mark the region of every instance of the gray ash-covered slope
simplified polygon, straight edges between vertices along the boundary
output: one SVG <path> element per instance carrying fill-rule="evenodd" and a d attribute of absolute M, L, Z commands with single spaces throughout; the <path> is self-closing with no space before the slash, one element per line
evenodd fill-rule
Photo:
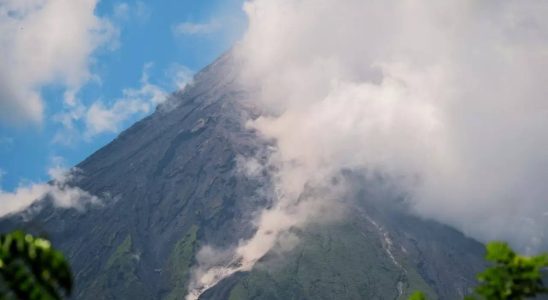
<path fill-rule="evenodd" d="M 258 191 L 263 181 L 247 178 L 237 171 L 237 157 L 255 155 L 266 145 L 253 133 L 246 129 L 244 122 L 252 113 L 237 100 L 248 95 L 235 84 L 236 68 L 229 56 L 225 55 L 197 75 L 193 84 L 183 92 L 174 94 L 168 103 L 124 132 L 119 137 L 78 165 L 83 175 L 72 183 L 104 199 L 104 205 L 90 205 L 85 212 L 47 206 L 38 212 L 9 217 L 0 221 L 2 228 L 24 227 L 47 232 L 57 246 L 65 252 L 72 264 L 76 282 L 73 299 L 183 299 L 197 251 L 204 245 L 227 247 L 252 234 L 251 220 L 255 212 L 269 203 Z M 204 293 L 201 299 L 401 299 L 413 289 L 421 289 L 440 299 L 457 299 L 474 284 L 474 274 L 483 267 L 483 249 L 482 245 L 445 226 L 408 215 L 402 210 L 382 205 L 383 192 L 371 185 L 355 195 L 357 205 L 352 216 L 341 223 L 313 226 L 308 229 L 295 231 L 301 242 L 288 253 L 267 255 L 252 272 L 235 274 Z"/>

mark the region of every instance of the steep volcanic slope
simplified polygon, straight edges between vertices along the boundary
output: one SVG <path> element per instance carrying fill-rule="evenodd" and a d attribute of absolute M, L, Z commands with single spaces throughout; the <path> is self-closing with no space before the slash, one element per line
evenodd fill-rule
<path fill-rule="evenodd" d="M 71 260 L 76 277 L 75 299 L 183 299 L 196 253 L 204 245 L 227 247 L 252 234 L 251 221 L 255 212 L 270 202 L 259 189 L 267 189 L 263 180 L 242 176 L 237 167 L 237 157 L 258 154 L 266 144 L 245 128 L 244 123 L 251 113 L 238 100 L 248 95 L 235 84 L 235 66 L 229 56 L 224 56 L 196 76 L 194 84 L 183 92 L 174 94 L 171 100 L 150 116 L 132 126 L 112 142 L 78 165 L 83 175 L 72 183 L 93 194 L 102 196 L 105 203 L 101 206 L 91 206 L 84 212 L 56 209 L 42 203 L 43 209 L 0 221 L 2 228 L 21 226 L 46 232 Z M 443 299 L 456 299 L 474 284 L 474 273 L 482 267 L 483 246 L 446 226 L 409 216 L 397 205 L 383 205 L 384 202 L 397 203 L 397 198 L 371 184 L 363 186 L 355 196 L 353 214 L 343 222 L 313 226 L 308 229 L 295 231 L 302 241 L 286 254 L 270 253 L 252 272 L 234 274 L 203 294 L 202 299 L 397 299 L 417 287 Z"/>
<path fill-rule="evenodd" d="M 380 181 L 376 183 L 365 184 L 355 196 L 352 211 L 344 221 L 328 224 L 316 224 L 304 230 L 294 230 L 295 234 L 300 238 L 299 244 L 288 253 L 271 253 L 249 273 L 241 274 L 225 280 L 203 294 L 202 299 L 406 299 L 412 291 L 419 289 L 427 293 L 430 299 L 461 299 L 470 292 L 470 287 L 475 285 L 474 275 L 485 266 L 482 259 L 483 247 L 477 242 L 464 236 L 456 230 L 432 221 L 421 220 L 406 213 L 399 203 L 398 195 L 384 189 Z"/>

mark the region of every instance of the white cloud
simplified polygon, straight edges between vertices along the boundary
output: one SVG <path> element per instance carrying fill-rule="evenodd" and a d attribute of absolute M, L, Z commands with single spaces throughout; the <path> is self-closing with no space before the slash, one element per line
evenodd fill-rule
<path fill-rule="evenodd" d="M 222 28 L 221 22 L 216 19 L 212 19 L 211 21 L 204 23 L 184 22 L 177 24 L 173 27 L 173 33 L 176 35 L 203 35 L 210 34 L 216 32 Z"/>
<path fill-rule="evenodd" d="M 518 1 L 468 1 L 326 0 L 255 0 L 246 3 L 245 9 L 249 17 L 249 28 L 237 52 L 243 64 L 243 82 L 259 94 L 249 97 L 267 113 L 248 125 L 278 144 L 270 163 L 276 166 L 273 181 L 277 199 L 272 208 L 262 211 L 257 221 L 258 233 L 234 252 L 235 261 L 253 262 L 274 244 L 273 240 L 291 226 L 307 224 L 306 215 L 295 214 L 302 206 L 303 190 L 320 187 L 331 190 L 330 181 L 343 170 L 379 172 L 397 180 L 397 184 L 408 193 L 413 209 L 417 214 L 449 224 L 480 240 L 503 239 L 522 249 L 548 249 L 547 220 L 542 213 L 548 210 L 548 155 L 548 87 L 545 82 L 548 74 L 548 2 L 530 0 Z M 195 288 L 215 284 L 215 269 L 194 276 Z M 311 200 L 321 204 L 332 201 L 320 195 Z M 242 266 L 230 266 L 230 271 L 238 270 Z M 270 236 L 264 236 L 264 229 L 270 230 Z"/>
<path fill-rule="evenodd" d="M 523 246 L 546 225 L 537 210 L 548 208 L 545 198 L 548 188 L 544 183 L 548 177 L 547 164 L 548 108 L 544 80 L 548 75 L 548 20 L 544 17 L 548 11 L 548 3 L 532 1 L 499 1 L 495 2 L 447 1 L 443 3 L 386 1 L 348 1 L 343 4 L 333 0 L 278 1 L 261 0 L 247 3 L 246 10 L 250 17 L 250 28 L 239 51 L 245 58 L 245 79 L 261 86 L 260 101 L 267 107 L 273 107 L 272 113 L 250 124 L 266 136 L 277 140 L 278 149 L 283 161 L 299 161 L 305 179 L 321 171 L 331 176 L 343 168 L 375 170 L 407 178 L 402 184 L 412 195 L 417 213 L 451 224 L 482 240 L 502 238 Z M 529 219 L 539 220 L 534 229 L 522 222 Z M 288 182 L 279 187 L 285 190 L 296 189 Z M 505 224 L 513 224 L 511 231 Z"/>
<path fill-rule="evenodd" d="M 171 106 L 165 104 L 169 94 L 168 90 L 175 88 L 181 90 L 192 83 L 193 71 L 182 65 L 174 63 L 163 74 L 165 78 L 161 79 L 161 84 L 150 83 L 149 72 L 152 67 L 152 62 L 144 65 L 139 88 L 127 88 L 122 90 L 122 97 L 109 101 L 98 100 L 88 105 L 74 97 L 71 105 L 66 105 L 66 111 L 54 115 L 54 121 L 61 124 L 62 128 L 54 137 L 53 142 L 67 145 L 71 145 L 82 138 L 89 140 L 98 135 L 105 133 L 117 133 L 122 130 L 128 120 L 150 114 L 159 105 L 168 110 Z"/>
<path fill-rule="evenodd" d="M 51 201 L 56 207 L 69 208 L 74 208 L 79 210 L 83 210 L 86 204 L 101 205 L 103 200 L 77 187 L 70 186 L 69 182 L 79 175 L 79 170 L 75 169 L 69 170 L 63 169 L 59 166 L 54 166 L 49 171 L 52 180 L 51 184 L 45 183 L 39 183 L 23 184 L 18 187 L 12 192 L 7 192 L 0 189 L 0 218 L 7 215 L 19 213 L 24 211 L 34 203 L 50 196 Z"/>
<path fill-rule="evenodd" d="M 89 140 L 98 135 L 105 133 L 118 133 L 128 120 L 151 113 L 157 106 L 165 102 L 169 93 L 164 88 L 150 82 L 148 73 L 153 64 L 145 64 L 138 88 L 127 88 L 122 90 L 122 97 L 109 101 L 98 100 L 87 105 L 78 99 L 74 99 L 74 105 L 67 105 L 66 111 L 54 115 L 54 121 L 61 124 L 62 128 L 54 137 L 53 142 L 66 145 L 71 145 L 82 139 Z M 174 64 L 167 74 L 171 77 L 169 86 L 177 86 L 182 88 L 191 81 L 191 76 L 188 69 L 182 66 Z"/>
<path fill-rule="evenodd" d="M 40 94 L 40 88 L 51 83 L 60 84 L 70 90 L 76 91 L 91 77 L 89 69 L 91 55 L 97 48 L 110 43 L 118 32 L 107 20 L 97 17 L 94 12 L 98 0 L 28 0 L 24 1 L 4 0 L 0 6 L 0 71 L 0 121 L 18 123 L 29 121 L 38 123 L 42 120 L 45 104 Z"/>
<path fill-rule="evenodd" d="M 42 199 L 48 192 L 50 188 L 47 184 L 33 184 L 31 185 L 18 187 L 14 192 L 8 192 L 0 191 L 0 217 L 3 217 L 9 214 L 20 212 L 24 210 L 29 207 L 33 203 L 38 200 Z"/>
<path fill-rule="evenodd" d="M 141 86 L 137 89 L 124 89 L 122 98 L 116 99 L 110 106 L 100 101 L 93 103 L 87 110 L 85 114 L 85 128 L 86 126 L 85 136 L 89 138 L 105 132 L 115 133 L 119 131 L 122 124 L 130 118 L 140 114 L 147 114 L 153 111 L 155 107 L 165 101 L 167 96 L 166 92 L 160 87 L 149 82 L 147 70 L 151 65 L 146 65 L 142 75 L 141 82 Z"/>
<path fill-rule="evenodd" d="M 187 86 L 193 82 L 194 72 L 186 66 L 174 63 L 168 69 L 165 76 L 172 79 L 172 84 L 179 90 L 183 90 Z"/>
<path fill-rule="evenodd" d="M 151 104 L 148 102 L 144 102 L 140 99 L 130 98 L 125 99 L 118 99 L 112 106 L 107 107 L 101 102 L 97 102 L 93 103 L 86 113 L 85 119 L 86 125 L 86 137 L 92 137 L 98 134 L 105 133 L 115 133 L 119 131 L 122 123 L 130 117 L 136 114 L 143 113 L 149 113 L 151 109 Z"/>

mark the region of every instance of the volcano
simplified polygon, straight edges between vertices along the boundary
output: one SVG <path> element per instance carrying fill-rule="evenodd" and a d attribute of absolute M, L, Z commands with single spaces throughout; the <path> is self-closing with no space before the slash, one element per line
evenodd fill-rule
<path fill-rule="evenodd" d="M 255 132 L 245 126 L 247 120 L 255 118 L 262 113 L 247 101 L 253 95 L 238 83 L 238 65 L 230 54 L 226 54 L 197 74 L 190 86 L 174 94 L 152 114 L 127 129 L 114 140 L 76 166 L 80 173 L 69 183 L 103 199 L 100 205 L 87 205 L 85 210 L 55 208 L 48 199 L 43 199 L 25 212 L 0 220 L 2 228 L 21 227 L 34 232 L 46 233 L 71 261 L 76 284 L 73 299 L 184 299 L 199 249 L 207 245 L 220 249 L 233 247 L 241 240 L 253 235 L 256 212 L 269 205 L 267 173 L 252 177 L 242 175 L 238 166 L 238 158 L 259 156 L 268 147 L 275 147 L 275 141 L 265 141 Z M 415 290 L 422 290 L 433 299 L 461 299 L 475 284 L 475 274 L 484 267 L 482 244 L 445 225 L 413 216 L 399 199 L 400 195 L 379 180 L 357 181 L 349 215 L 343 220 L 293 230 L 299 241 L 285 252 L 273 251 L 262 258 L 251 271 L 235 273 L 202 292 L 198 299 L 404 299 Z"/>

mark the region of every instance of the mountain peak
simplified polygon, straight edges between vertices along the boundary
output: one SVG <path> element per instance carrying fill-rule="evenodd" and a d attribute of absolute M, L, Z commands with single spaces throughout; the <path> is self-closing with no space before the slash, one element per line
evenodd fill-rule
<path fill-rule="evenodd" d="M 90 207 L 84 213 L 68 209 L 46 208 L 22 224 L 38 224 L 69 257 L 76 276 L 75 299 L 180 299 L 185 297 L 196 262 L 206 260 L 213 265 L 227 261 L 222 252 L 207 252 L 208 247 L 228 250 L 238 245 L 239 241 L 251 237 L 255 231 L 254 220 L 259 210 L 270 205 L 268 174 L 245 175 L 239 162 L 240 157 L 258 157 L 270 145 L 245 126 L 245 122 L 256 115 L 243 100 L 250 95 L 238 82 L 237 64 L 230 54 L 226 54 L 196 75 L 194 81 L 185 90 L 177 92 L 151 115 L 133 125 L 114 140 L 77 165 L 84 175 L 72 183 L 94 195 L 110 195 L 103 205 Z M 395 198 L 391 194 L 370 183 L 361 187 L 352 200 L 353 206 L 348 218 L 331 223 L 290 230 L 287 242 L 290 247 L 280 252 L 278 248 L 267 253 L 251 271 L 237 272 L 204 291 L 199 299 L 371 299 L 402 298 L 417 287 L 441 299 L 456 299 L 467 292 L 474 283 L 474 273 L 482 267 L 483 246 L 444 225 L 419 219 L 400 210 L 379 206 L 379 198 Z M 21 219 L 13 217 L 2 221 L 3 226 L 21 226 Z"/>

